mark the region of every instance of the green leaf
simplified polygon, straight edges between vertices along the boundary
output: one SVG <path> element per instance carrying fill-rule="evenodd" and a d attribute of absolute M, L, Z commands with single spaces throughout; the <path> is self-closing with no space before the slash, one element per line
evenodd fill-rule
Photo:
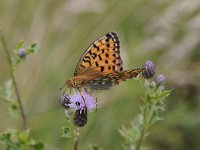
<path fill-rule="evenodd" d="M 17 49 L 21 48 L 25 46 L 25 42 L 22 38 L 16 45 L 16 49 Z"/>
<path fill-rule="evenodd" d="M 71 138 L 72 137 L 71 134 L 71 128 L 69 127 L 62 127 L 62 137 Z"/>
<path fill-rule="evenodd" d="M 27 54 L 29 54 L 35 52 L 37 48 L 37 43 L 32 43 L 32 45 L 31 43 L 27 49 Z"/>
<path fill-rule="evenodd" d="M 103 148 L 102 148 L 97 145 L 93 144 L 89 144 L 89 146 L 90 150 L 103 150 Z"/>
<path fill-rule="evenodd" d="M 22 144 L 28 144 L 30 139 L 30 130 L 24 130 L 26 131 L 19 132 L 17 135 L 18 141 Z"/>
<path fill-rule="evenodd" d="M 44 147 L 43 143 L 39 142 L 36 141 L 32 139 L 30 142 L 31 147 L 35 150 L 42 150 Z"/>
<path fill-rule="evenodd" d="M 13 116 L 19 116 L 20 114 L 19 106 L 17 102 L 18 101 L 13 101 L 15 102 L 11 102 L 9 106 L 9 114 Z"/>

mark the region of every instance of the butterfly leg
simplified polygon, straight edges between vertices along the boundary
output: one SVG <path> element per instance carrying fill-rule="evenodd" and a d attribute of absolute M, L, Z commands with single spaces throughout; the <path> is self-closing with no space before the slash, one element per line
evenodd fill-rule
<path fill-rule="evenodd" d="M 63 86 L 58 89 L 62 90 L 66 85 L 66 80 Z"/>
<path fill-rule="evenodd" d="M 95 112 L 97 112 L 97 106 L 98 108 L 97 104 L 98 106 L 97 100 L 97 96 L 96 98 L 96 108 Z"/>
<path fill-rule="evenodd" d="M 84 98 L 82 93 L 80 89 L 78 89 L 79 92 L 84 102 L 85 107 L 86 109 L 86 105 L 85 98 Z"/>

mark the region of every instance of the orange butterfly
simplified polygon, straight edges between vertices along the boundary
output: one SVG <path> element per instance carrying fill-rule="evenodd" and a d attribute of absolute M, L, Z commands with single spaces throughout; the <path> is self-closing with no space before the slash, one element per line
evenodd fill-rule
<path fill-rule="evenodd" d="M 138 74 L 144 71 L 144 68 L 140 68 L 129 70 L 123 71 L 123 63 L 120 56 L 120 43 L 118 35 L 114 32 L 110 32 L 95 41 L 89 46 L 83 54 L 79 61 L 77 65 L 74 73 L 74 77 L 66 82 L 67 87 L 78 89 L 83 88 L 87 89 L 88 88 L 93 90 L 102 89 L 107 89 L 113 86 L 118 84 L 121 81 L 125 81 L 126 79 L 130 79 L 134 77 L 137 77 Z"/>

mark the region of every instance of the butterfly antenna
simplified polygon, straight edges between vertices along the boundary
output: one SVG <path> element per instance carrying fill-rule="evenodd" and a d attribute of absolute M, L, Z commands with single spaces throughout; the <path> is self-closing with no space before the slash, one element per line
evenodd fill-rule
<path fill-rule="evenodd" d="M 63 86 L 58 89 L 62 90 L 66 85 L 66 81 Z"/>

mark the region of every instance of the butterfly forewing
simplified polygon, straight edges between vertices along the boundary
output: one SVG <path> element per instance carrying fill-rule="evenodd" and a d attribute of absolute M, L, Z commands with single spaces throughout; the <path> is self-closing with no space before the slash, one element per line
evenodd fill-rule
<path fill-rule="evenodd" d="M 81 58 L 78 63 L 74 73 L 74 76 L 87 75 L 91 73 L 97 72 L 101 72 L 104 74 L 108 74 L 114 72 L 118 72 L 123 70 L 123 64 L 120 55 L 120 44 L 118 36 L 115 32 L 112 32 L 108 33 L 104 36 L 93 42 L 91 46 L 86 50 Z"/>

